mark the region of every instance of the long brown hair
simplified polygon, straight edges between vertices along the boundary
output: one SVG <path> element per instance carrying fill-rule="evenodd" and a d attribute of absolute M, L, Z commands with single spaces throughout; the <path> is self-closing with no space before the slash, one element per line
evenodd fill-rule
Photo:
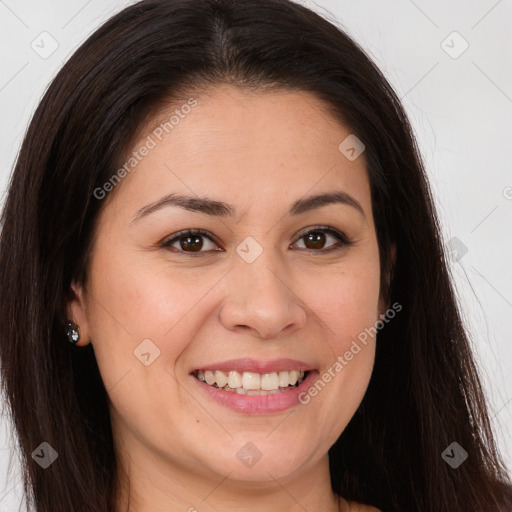
<path fill-rule="evenodd" d="M 399 302 L 404 309 L 378 333 L 375 368 L 366 395 L 347 428 L 329 451 L 332 490 L 348 499 L 372 504 L 386 512 L 475 512 L 512 510 L 512 487 L 495 445 L 482 389 L 449 276 L 438 223 L 422 163 L 406 115 L 393 89 L 359 46 L 340 29 L 304 7 L 287 0 L 144 0 L 121 11 L 93 33 L 68 61 L 49 86 L 32 119 L 18 156 L 1 220 L 0 273 L 0 349 L 2 385 L 19 443 L 27 502 L 39 512 L 102 512 L 114 510 L 117 470 L 106 394 L 91 345 L 78 349 L 66 342 L 62 329 L 72 279 L 85 285 L 94 229 L 104 203 L 93 194 L 114 174 L 138 129 L 163 102 L 184 92 L 227 83 L 256 90 L 268 87 L 312 92 L 330 106 L 333 114 L 364 142 L 381 260 L 382 287 L 391 302 Z M 57 460 L 44 471 L 30 455 L 45 440 L 60 454 Z M 467 460 L 456 469 L 447 464 L 440 454 L 455 441 L 469 454 Z M 396 263 L 391 269 L 390 247 L 396 244 Z"/>

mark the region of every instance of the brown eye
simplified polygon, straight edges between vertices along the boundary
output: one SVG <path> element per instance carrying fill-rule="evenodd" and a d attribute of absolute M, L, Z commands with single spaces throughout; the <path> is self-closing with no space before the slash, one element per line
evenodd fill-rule
<path fill-rule="evenodd" d="M 308 234 L 303 237 L 305 240 L 305 244 L 308 249 L 322 249 L 326 241 L 326 237 L 325 233 L 318 231 L 308 233 Z"/>
<path fill-rule="evenodd" d="M 309 231 L 300 236 L 299 241 L 304 241 L 304 249 L 318 253 L 328 252 L 345 246 L 352 245 L 353 242 L 349 240 L 347 236 L 333 228 L 329 228 L 316 228 Z M 336 243 L 330 245 L 326 248 L 324 247 L 330 237 L 335 240 Z"/>
<path fill-rule="evenodd" d="M 167 241 L 162 244 L 162 248 L 170 248 L 175 252 L 192 254 L 197 253 L 198 255 L 203 252 L 209 252 L 206 250 L 202 250 L 205 245 L 204 238 L 214 247 L 216 246 L 211 237 L 205 232 L 201 230 L 188 230 L 177 234 Z"/>
<path fill-rule="evenodd" d="M 197 235 L 189 236 L 180 237 L 179 241 L 180 243 L 180 248 L 185 251 L 190 250 L 194 252 L 200 251 L 203 245 L 202 237 Z"/>
<path fill-rule="evenodd" d="M 167 248 L 178 254 L 196 256 L 213 251 L 222 251 L 213 240 L 213 237 L 203 230 L 187 230 L 176 234 L 169 240 L 161 244 L 161 248 Z M 307 232 L 300 236 L 298 241 L 303 241 L 305 250 L 320 254 L 350 245 L 353 243 L 341 232 L 329 227 L 318 227 Z M 329 241 L 329 237 L 335 241 L 325 248 L 325 244 Z M 209 242 L 211 245 L 210 249 L 207 247 Z M 206 240 L 206 250 L 205 247 L 205 238 Z"/>

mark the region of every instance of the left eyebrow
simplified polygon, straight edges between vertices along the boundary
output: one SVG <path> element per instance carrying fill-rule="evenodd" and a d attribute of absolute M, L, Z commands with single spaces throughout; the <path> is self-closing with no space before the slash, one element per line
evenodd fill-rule
<path fill-rule="evenodd" d="M 165 207 L 172 206 L 177 206 L 187 210 L 212 216 L 227 217 L 234 217 L 236 213 L 236 208 L 232 205 L 228 203 L 207 198 L 200 198 L 187 195 L 169 194 L 158 200 L 143 207 L 137 211 L 131 222 L 133 223 L 150 214 Z M 353 207 L 364 217 L 366 216 L 360 203 L 350 195 L 342 191 L 334 191 L 334 192 L 309 196 L 298 200 L 293 203 L 289 210 L 289 214 L 293 216 L 299 215 L 332 204 L 344 204 Z"/>

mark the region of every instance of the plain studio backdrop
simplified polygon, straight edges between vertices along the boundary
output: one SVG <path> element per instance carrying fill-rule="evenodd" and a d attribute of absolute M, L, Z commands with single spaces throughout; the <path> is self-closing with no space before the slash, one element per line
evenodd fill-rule
<path fill-rule="evenodd" d="M 451 267 L 466 322 L 471 334 L 490 406 L 490 413 L 500 447 L 512 474 L 512 327 L 509 320 L 512 315 L 512 177 L 510 152 L 512 128 L 512 61 L 511 0 L 459 0 L 455 1 L 397 0 L 382 2 L 378 0 L 302 0 L 303 4 L 342 26 L 366 51 L 382 70 L 404 103 L 417 137 L 425 161 L 451 259 Z M 48 84 L 75 49 L 108 18 L 132 2 L 117 0 L 46 0 L 0 0 L 0 113 L 0 192 L 3 205 L 8 179 L 29 121 Z M 22 498 L 19 467 L 7 478 L 9 454 L 13 447 L 12 430 L 3 416 L 0 420 L 0 511 L 16 511 Z"/>

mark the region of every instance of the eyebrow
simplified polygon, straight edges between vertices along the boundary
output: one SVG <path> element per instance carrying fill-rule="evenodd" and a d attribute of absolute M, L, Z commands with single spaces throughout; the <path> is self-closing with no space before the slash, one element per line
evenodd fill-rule
<path fill-rule="evenodd" d="M 227 217 L 235 217 L 236 212 L 236 208 L 231 204 L 207 198 L 196 197 L 187 195 L 169 194 L 158 200 L 143 207 L 137 211 L 131 223 L 133 223 L 150 214 L 165 207 L 172 206 L 177 206 L 187 210 L 212 216 Z M 353 207 L 364 217 L 366 216 L 360 203 L 350 195 L 342 191 L 334 191 L 334 192 L 308 196 L 304 198 L 299 199 L 293 203 L 289 210 L 289 215 L 296 216 L 332 204 L 344 204 Z"/>

